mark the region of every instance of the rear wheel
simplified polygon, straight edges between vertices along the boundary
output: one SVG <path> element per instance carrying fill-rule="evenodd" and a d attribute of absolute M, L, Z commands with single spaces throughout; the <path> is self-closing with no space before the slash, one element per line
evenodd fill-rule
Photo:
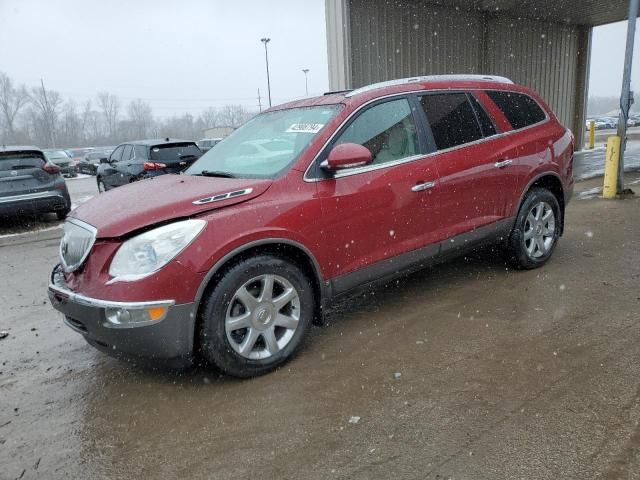
<path fill-rule="evenodd" d="M 552 255 L 559 237 L 562 215 L 557 198 L 549 191 L 543 188 L 536 188 L 529 191 L 522 204 L 514 227 L 507 244 L 507 257 L 509 261 L 515 268 L 526 269 L 532 269 L 544 265 Z"/>
<path fill-rule="evenodd" d="M 257 256 L 240 262 L 224 274 L 205 302 L 200 332 L 201 352 L 206 359 L 228 374 L 239 377 L 249 377 L 267 373 L 287 361 L 300 345 L 311 323 L 314 310 L 314 300 L 312 288 L 307 277 L 296 265 L 277 257 Z"/>

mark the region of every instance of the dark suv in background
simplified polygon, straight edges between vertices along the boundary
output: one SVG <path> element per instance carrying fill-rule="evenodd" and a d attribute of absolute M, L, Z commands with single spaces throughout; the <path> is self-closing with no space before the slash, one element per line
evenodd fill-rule
<path fill-rule="evenodd" d="M 0 213 L 7 215 L 17 215 L 38 213 L 55 212 L 59 219 L 64 219 L 71 208 L 70 197 L 59 167 L 46 159 L 44 152 L 35 147 L 25 146 L 0 146 Z"/>
<path fill-rule="evenodd" d="M 59 167 L 60 173 L 64 176 L 73 177 L 77 177 L 77 171 L 75 163 L 71 157 L 63 150 L 47 149 L 42 151 L 48 161 L 52 163 Z"/>
<path fill-rule="evenodd" d="M 139 180 L 171 173 L 180 173 L 187 168 L 202 155 L 202 151 L 197 147 L 196 142 L 166 138 L 162 140 L 143 140 L 130 142 L 117 146 L 108 159 L 102 161 L 97 170 L 97 182 L 99 191 L 101 192 Z"/>

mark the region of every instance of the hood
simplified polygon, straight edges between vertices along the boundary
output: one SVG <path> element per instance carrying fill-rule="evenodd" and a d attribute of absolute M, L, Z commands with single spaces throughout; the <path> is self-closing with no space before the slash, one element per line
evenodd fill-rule
<path fill-rule="evenodd" d="M 99 195 L 84 203 L 72 212 L 71 216 L 97 227 L 97 238 L 108 238 L 119 237 L 138 229 L 177 218 L 189 217 L 231 205 L 237 204 L 257 197 L 266 191 L 273 180 L 237 179 L 183 175 L 164 175 L 123 186 Z M 224 194 L 248 189 L 252 191 L 227 198 Z M 193 202 L 217 196 L 216 200 L 194 204 Z"/>

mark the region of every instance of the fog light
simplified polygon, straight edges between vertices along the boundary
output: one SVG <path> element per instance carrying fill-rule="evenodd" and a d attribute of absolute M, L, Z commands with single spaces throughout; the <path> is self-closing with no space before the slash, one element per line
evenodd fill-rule
<path fill-rule="evenodd" d="M 167 307 L 151 307 L 149 308 L 136 309 L 116 308 L 109 308 L 105 309 L 106 320 L 110 323 L 105 326 L 132 326 L 136 324 L 161 320 L 166 316 L 168 309 Z"/>

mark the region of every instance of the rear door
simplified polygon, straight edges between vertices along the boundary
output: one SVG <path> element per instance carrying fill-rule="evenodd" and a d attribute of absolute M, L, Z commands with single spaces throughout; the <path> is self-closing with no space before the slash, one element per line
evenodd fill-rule
<path fill-rule="evenodd" d="M 328 276 L 333 277 L 351 274 L 335 285 L 338 291 L 347 289 L 355 285 L 403 268 L 400 261 L 394 261 L 394 257 L 434 242 L 431 227 L 437 208 L 437 200 L 433 194 L 437 176 L 432 159 L 425 158 L 426 143 L 410 97 L 400 96 L 378 102 L 356 115 L 338 134 L 318 160 L 323 160 L 334 145 L 345 143 L 357 143 L 370 149 L 374 163 L 363 167 L 343 170 L 332 176 L 326 175 L 318 180 L 318 195 L 321 200 L 323 215 L 321 229 L 329 261 Z M 361 270 L 376 263 L 375 268 Z"/>
<path fill-rule="evenodd" d="M 512 129 L 508 135 L 503 136 L 496 144 L 495 152 L 503 152 L 496 162 L 511 162 L 501 168 L 505 187 L 504 194 L 504 209 L 507 214 L 515 215 L 520 197 L 532 175 L 542 165 L 548 165 L 553 162 L 552 141 L 552 135 L 543 125 L 552 126 L 547 122 L 548 118 L 546 113 L 534 99 L 523 93 L 518 92 L 490 90 L 486 92 L 486 102 L 491 102 L 504 116 L 509 123 Z"/>
<path fill-rule="evenodd" d="M 50 190 L 54 188 L 54 182 L 59 174 L 50 174 L 44 170 L 45 160 L 41 153 L 37 152 L 24 151 L 22 152 L 0 152 L 0 197 L 5 197 Z"/>
<path fill-rule="evenodd" d="M 472 97 L 467 92 L 426 92 L 419 97 L 420 103 L 430 128 L 430 133 L 437 150 L 434 156 L 440 179 L 437 189 L 440 202 L 440 216 L 438 238 L 444 239 L 467 232 L 500 220 L 503 215 L 500 208 L 502 194 L 500 172 L 496 166 L 490 138 L 497 132 L 491 122 L 482 126 Z"/>

